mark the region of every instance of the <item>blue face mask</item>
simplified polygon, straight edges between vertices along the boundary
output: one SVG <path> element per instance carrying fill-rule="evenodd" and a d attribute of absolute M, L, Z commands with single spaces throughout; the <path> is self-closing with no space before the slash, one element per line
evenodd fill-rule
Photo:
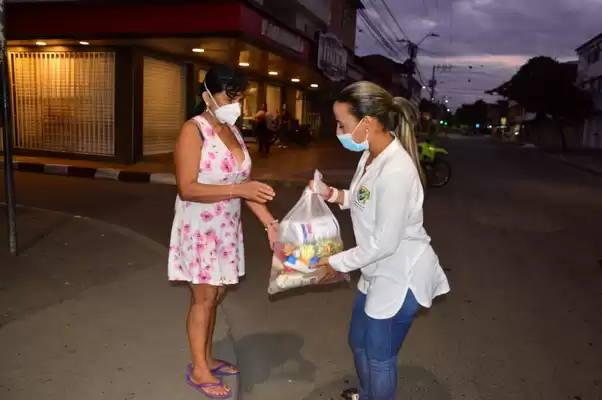
<path fill-rule="evenodd" d="M 362 119 L 351 133 L 345 133 L 337 136 L 337 137 L 345 149 L 355 152 L 362 152 L 368 150 L 369 147 L 368 138 L 367 136 L 363 143 L 358 143 L 353 140 L 353 133 L 356 131 L 363 119 Z"/>

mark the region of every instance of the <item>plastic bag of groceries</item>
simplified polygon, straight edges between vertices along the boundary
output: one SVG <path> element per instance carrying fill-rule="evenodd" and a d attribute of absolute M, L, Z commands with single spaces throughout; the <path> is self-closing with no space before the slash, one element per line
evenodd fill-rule
<path fill-rule="evenodd" d="M 340 233 L 339 223 L 323 198 L 306 188 L 299 201 L 280 223 L 279 239 L 275 244 L 268 290 L 269 295 L 288 290 L 318 283 L 319 273 L 314 266 L 320 259 L 343 251 L 343 244 Z M 349 280 L 348 274 L 341 274 L 334 279 L 326 283 L 334 283 Z M 321 173 L 316 170 L 314 176 L 314 180 L 321 180 Z"/>

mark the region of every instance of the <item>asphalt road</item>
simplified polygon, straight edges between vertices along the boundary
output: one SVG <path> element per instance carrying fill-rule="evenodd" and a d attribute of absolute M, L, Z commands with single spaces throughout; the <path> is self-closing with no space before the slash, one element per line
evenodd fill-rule
<path fill-rule="evenodd" d="M 450 279 L 453 291 L 417 318 L 400 355 L 400 399 L 597 400 L 602 397 L 602 179 L 574 170 L 531 150 L 482 139 L 456 139 L 440 143 L 448 149 L 455 174 L 447 188 L 429 191 L 425 208 L 426 225 Z M 269 298 L 266 292 L 270 254 L 261 228 L 251 215 L 244 215 L 248 277 L 227 298 L 224 305 L 236 344 L 246 399 L 277 399 L 306 400 L 334 398 L 354 380 L 351 356 L 346 344 L 346 331 L 354 289 L 345 285 L 327 290 Z M 175 191 L 171 187 L 24 174 L 17 174 L 17 196 L 20 203 L 87 216 L 131 228 L 161 243 L 167 243 Z M 273 207 L 275 214 L 282 217 L 300 195 L 300 189 L 279 188 Z M 347 244 L 353 242 L 348 216 L 338 211 Z"/>

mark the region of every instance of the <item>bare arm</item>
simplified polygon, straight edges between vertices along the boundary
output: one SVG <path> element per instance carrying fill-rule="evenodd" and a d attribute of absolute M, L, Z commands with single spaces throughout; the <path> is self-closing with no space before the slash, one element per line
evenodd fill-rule
<path fill-rule="evenodd" d="M 279 227 L 279 223 L 272 215 L 265 204 L 260 204 L 256 202 L 252 201 L 245 201 L 250 210 L 253 212 L 263 225 L 265 227 L 268 239 L 270 244 L 270 248 L 273 249 L 275 244 L 278 239 Z"/>
<path fill-rule="evenodd" d="M 251 199 L 260 202 L 270 201 L 273 197 L 273 190 L 268 186 L 261 183 L 252 181 L 241 184 L 222 185 L 202 184 L 197 182 L 203 143 L 199 133 L 198 128 L 194 122 L 190 121 L 184 124 L 177 139 L 175 151 L 176 179 L 178 194 L 182 200 L 203 203 L 214 203 L 235 198 Z"/>
<path fill-rule="evenodd" d="M 272 223 L 276 220 L 275 219 L 268 209 L 265 204 L 260 204 L 256 202 L 252 201 L 246 201 L 246 203 L 249 208 L 256 216 L 263 225 L 264 227 L 268 227 Z"/>

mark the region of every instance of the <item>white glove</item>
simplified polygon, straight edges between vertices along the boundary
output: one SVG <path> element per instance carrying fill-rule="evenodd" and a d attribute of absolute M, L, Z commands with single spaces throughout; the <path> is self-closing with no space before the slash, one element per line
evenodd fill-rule
<path fill-rule="evenodd" d="M 310 182 L 310 190 L 314 193 L 326 198 L 330 195 L 330 187 L 322 181 L 322 175 L 317 169 L 314 173 L 314 178 L 312 182 Z"/>
<path fill-rule="evenodd" d="M 317 181 L 314 180 L 312 183 L 313 183 L 312 187 L 310 187 L 313 193 L 317 194 L 325 198 L 330 194 L 330 187 L 327 185 L 322 181 L 321 180 Z"/>

